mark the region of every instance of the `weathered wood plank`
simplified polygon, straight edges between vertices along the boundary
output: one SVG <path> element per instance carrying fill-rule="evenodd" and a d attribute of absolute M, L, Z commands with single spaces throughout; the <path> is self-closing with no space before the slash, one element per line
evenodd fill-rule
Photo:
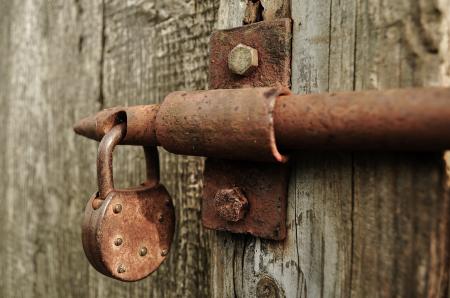
<path fill-rule="evenodd" d="M 299 253 L 299 266 L 305 276 L 307 291 L 305 297 L 349 297 L 351 280 L 352 202 L 352 157 L 348 154 L 329 154 L 299 155 L 294 170 L 295 179 L 292 186 L 299 190 L 288 199 L 296 201 L 296 213 L 303 216 L 307 220 L 299 221 L 295 233 L 298 239 L 297 246 Z M 294 20 L 292 87 L 295 92 L 304 93 L 344 90 L 351 90 L 353 86 L 354 50 L 354 26 L 355 14 L 351 1 L 294 1 L 292 7 L 292 16 Z"/>
<path fill-rule="evenodd" d="M 89 195 L 84 189 L 94 189 L 95 163 L 84 157 L 96 155 L 95 143 L 80 139 L 73 134 L 71 127 L 75 120 L 98 110 L 99 102 L 102 12 L 101 1 L 82 0 L 78 1 L 1 1 L 0 6 L 1 16 L 0 47 L 1 57 L 0 98 L 2 121 L 0 136 L 2 136 L 0 162 L 3 173 L 0 177 L 0 191 L 2 195 L 2 207 L 0 212 L 1 260 L 2 274 L 0 292 L 0 297 L 86 297 L 88 293 L 88 265 L 83 254 L 80 239 L 80 226 L 85 202 Z"/>
<path fill-rule="evenodd" d="M 444 166 L 441 154 L 357 154 L 354 158 L 354 203 L 353 224 L 354 228 L 353 249 L 352 296 L 441 297 L 445 295 L 448 282 L 448 272 L 449 230 L 448 223 L 450 211 L 449 198 L 444 189 Z M 449 65 L 448 30 L 441 30 L 437 28 L 448 28 L 450 1 L 423 1 L 405 0 L 388 3 L 357 1 L 356 65 L 355 83 L 356 89 L 382 89 L 398 87 L 448 84 L 448 76 L 445 72 Z"/>
<path fill-rule="evenodd" d="M 103 82 L 104 106 L 128 105 L 156 103 L 160 101 L 170 92 L 178 90 L 188 90 L 205 89 L 207 85 L 208 63 L 208 40 L 216 20 L 218 1 L 133 1 L 107 0 L 105 4 L 105 46 Z M 203 160 L 199 158 L 178 156 L 161 151 L 161 164 L 162 180 L 173 197 L 176 210 L 176 233 L 170 255 L 162 267 L 150 277 L 140 282 L 125 286 L 97 274 L 90 281 L 100 285 L 91 289 L 91 293 L 104 297 L 118 296 L 127 297 L 208 297 L 210 292 L 209 279 L 210 274 L 208 233 L 201 226 L 200 213 Z M 136 185 L 145 177 L 143 155 L 140 149 L 127 147 L 119 148 L 115 160 L 116 178 L 119 186 Z"/>
<path fill-rule="evenodd" d="M 257 284 L 266 276 L 273 278 L 280 292 L 287 297 L 311 297 L 434 296 L 443 296 L 448 277 L 448 237 L 449 199 L 443 187 L 444 171 L 441 154 L 367 154 L 329 153 L 325 154 L 299 154 L 294 160 L 295 165 L 290 184 L 288 207 L 288 237 L 284 243 L 274 243 L 243 236 L 235 236 L 218 233 L 213 237 L 212 262 L 212 285 L 214 297 L 242 297 L 257 296 Z M 303 93 L 327 91 L 396 87 L 416 85 L 444 85 L 449 83 L 448 26 L 448 1 L 434 2 L 408 0 L 385 3 L 370 1 L 294 0 L 291 8 L 294 21 L 292 88 L 294 92 Z M 232 1 L 221 4 L 220 10 L 229 13 L 218 18 L 233 18 L 233 25 L 239 22 L 241 2 Z"/>

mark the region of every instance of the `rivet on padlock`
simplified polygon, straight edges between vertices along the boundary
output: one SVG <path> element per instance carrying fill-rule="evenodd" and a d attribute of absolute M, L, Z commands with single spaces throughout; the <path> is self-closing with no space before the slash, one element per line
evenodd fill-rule
<path fill-rule="evenodd" d="M 114 149 L 126 135 L 126 122 L 115 124 L 105 135 L 102 139 L 99 146 L 97 164 L 97 171 L 99 191 L 93 195 L 86 206 L 82 231 L 82 238 L 84 251 L 91 264 L 100 272 L 108 276 L 124 281 L 135 281 L 144 278 L 157 269 L 166 257 L 170 248 L 174 230 L 175 216 L 171 198 L 164 186 L 159 183 L 159 167 L 158 152 L 156 147 L 144 147 L 147 171 L 147 179 L 141 186 L 129 189 L 115 189 L 113 180 L 112 159 Z"/>

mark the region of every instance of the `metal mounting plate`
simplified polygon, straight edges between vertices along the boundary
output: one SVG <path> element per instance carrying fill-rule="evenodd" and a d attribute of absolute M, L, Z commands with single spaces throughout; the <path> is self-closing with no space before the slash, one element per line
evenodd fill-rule
<path fill-rule="evenodd" d="M 211 229 L 229 231 L 235 233 L 247 233 L 259 237 L 276 240 L 281 240 L 285 238 L 286 234 L 286 200 L 289 175 L 288 164 L 247 162 L 215 159 L 208 158 L 206 162 L 204 174 L 204 182 L 202 214 L 203 225 L 207 228 Z M 228 221 L 221 217 L 215 203 L 215 197 L 219 190 L 238 188 L 242 190 L 248 202 L 248 209 L 245 216 L 241 219 L 237 221 Z"/>
<path fill-rule="evenodd" d="M 214 159 L 209 158 L 206 162 L 204 176 L 204 185 L 202 215 L 202 221 L 205 228 L 228 231 L 234 233 L 248 233 L 258 237 L 275 240 L 283 240 L 286 235 L 286 205 L 289 170 L 287 164 L 277 163 L 236 161 Z M 291 19 L 279 19 L 272 21 L 266 21 L 231 29 L 214 32 L 211 37 L 210 44 L 210 89 L 228 89 L 250 87 L 269 87 L 278 86 L 289 87 L 290 82 L 292 23 Z M 230 71 L 228 64 L 228 55 L 239 43 L 253 48 L 258 51 L 258 65 L 252 72 L 245 75 L 237 75 Z M 224 199 L 223 195 L 234 193 L 234 197 Z"/>
<path fill-rule="evenodd" d="M 292 21 L 288 18 L 271 21 L 266 21 L 227 30 L 216 31 L 212 35 L 210 41 L 210 89 L 226 89 L 248 87 L 267 87 L 280 86 L 289 87 L 290 83 L 291 55 Z M 258 51 L 258 67 L 250 74 L 243 76 L 232 73 L 228 67 L 228 56 L 232 49 L 239 44 L 243 44 L 252 47 Z"/>

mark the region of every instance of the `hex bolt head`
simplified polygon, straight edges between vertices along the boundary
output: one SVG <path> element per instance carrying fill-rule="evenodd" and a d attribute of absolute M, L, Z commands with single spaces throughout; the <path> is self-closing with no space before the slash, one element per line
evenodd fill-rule
<path fill-rule="evenodd" d="M 215 205 L 215 209 L 219 216 L 224 219 L 231 222 L 236 222 L 244 218 L 248 209 L 248 201 L 245 195 L 241 189 L 236 187 L 229 189 L 222 189 L 217 192 L 214 199 Z"/>
<path fill-rule="evenodd" d="M 247 46 L 243 44 L 239 44 L 231 50 L 228 56 L 228 64 L 229 70 L 236 74 L 244 76 L 250 74 L 258 65 L 258 51 L 251 47 Z"/>

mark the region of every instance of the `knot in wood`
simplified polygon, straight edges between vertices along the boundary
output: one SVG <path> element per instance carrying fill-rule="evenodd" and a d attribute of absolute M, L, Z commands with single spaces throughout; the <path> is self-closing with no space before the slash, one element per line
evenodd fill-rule
<path fill-rule="evenodd" d="M 219 216 L 227 221 L 236 222 L 244 218 L 248 208 L 248 201 L 245 195 L 240 188 L 236 187 L 229 189 L 222 189 L 217 192 L 214 199 L 215 201 L 215 209 Z"/>
<path fill-rule="evenodd" d="M 233 48 L 229 54 L 228 59 L 228 66 L 231 71 L 236 74 L 241 75 L 246 75 L 252 72 L 258 65 L 258 51 L 251 47 L 247 46 L 243 44 L 239 44 Z"/>
<path fill-rule="evenodd" d="M 285 296 L 280 294 L 280 290 L 275 281 L 271 278 L 267 276 L 263 276 L 258 282 L 256 288 L 256 296 L 262 298 L 278 298 L 282 296 Z"/>

